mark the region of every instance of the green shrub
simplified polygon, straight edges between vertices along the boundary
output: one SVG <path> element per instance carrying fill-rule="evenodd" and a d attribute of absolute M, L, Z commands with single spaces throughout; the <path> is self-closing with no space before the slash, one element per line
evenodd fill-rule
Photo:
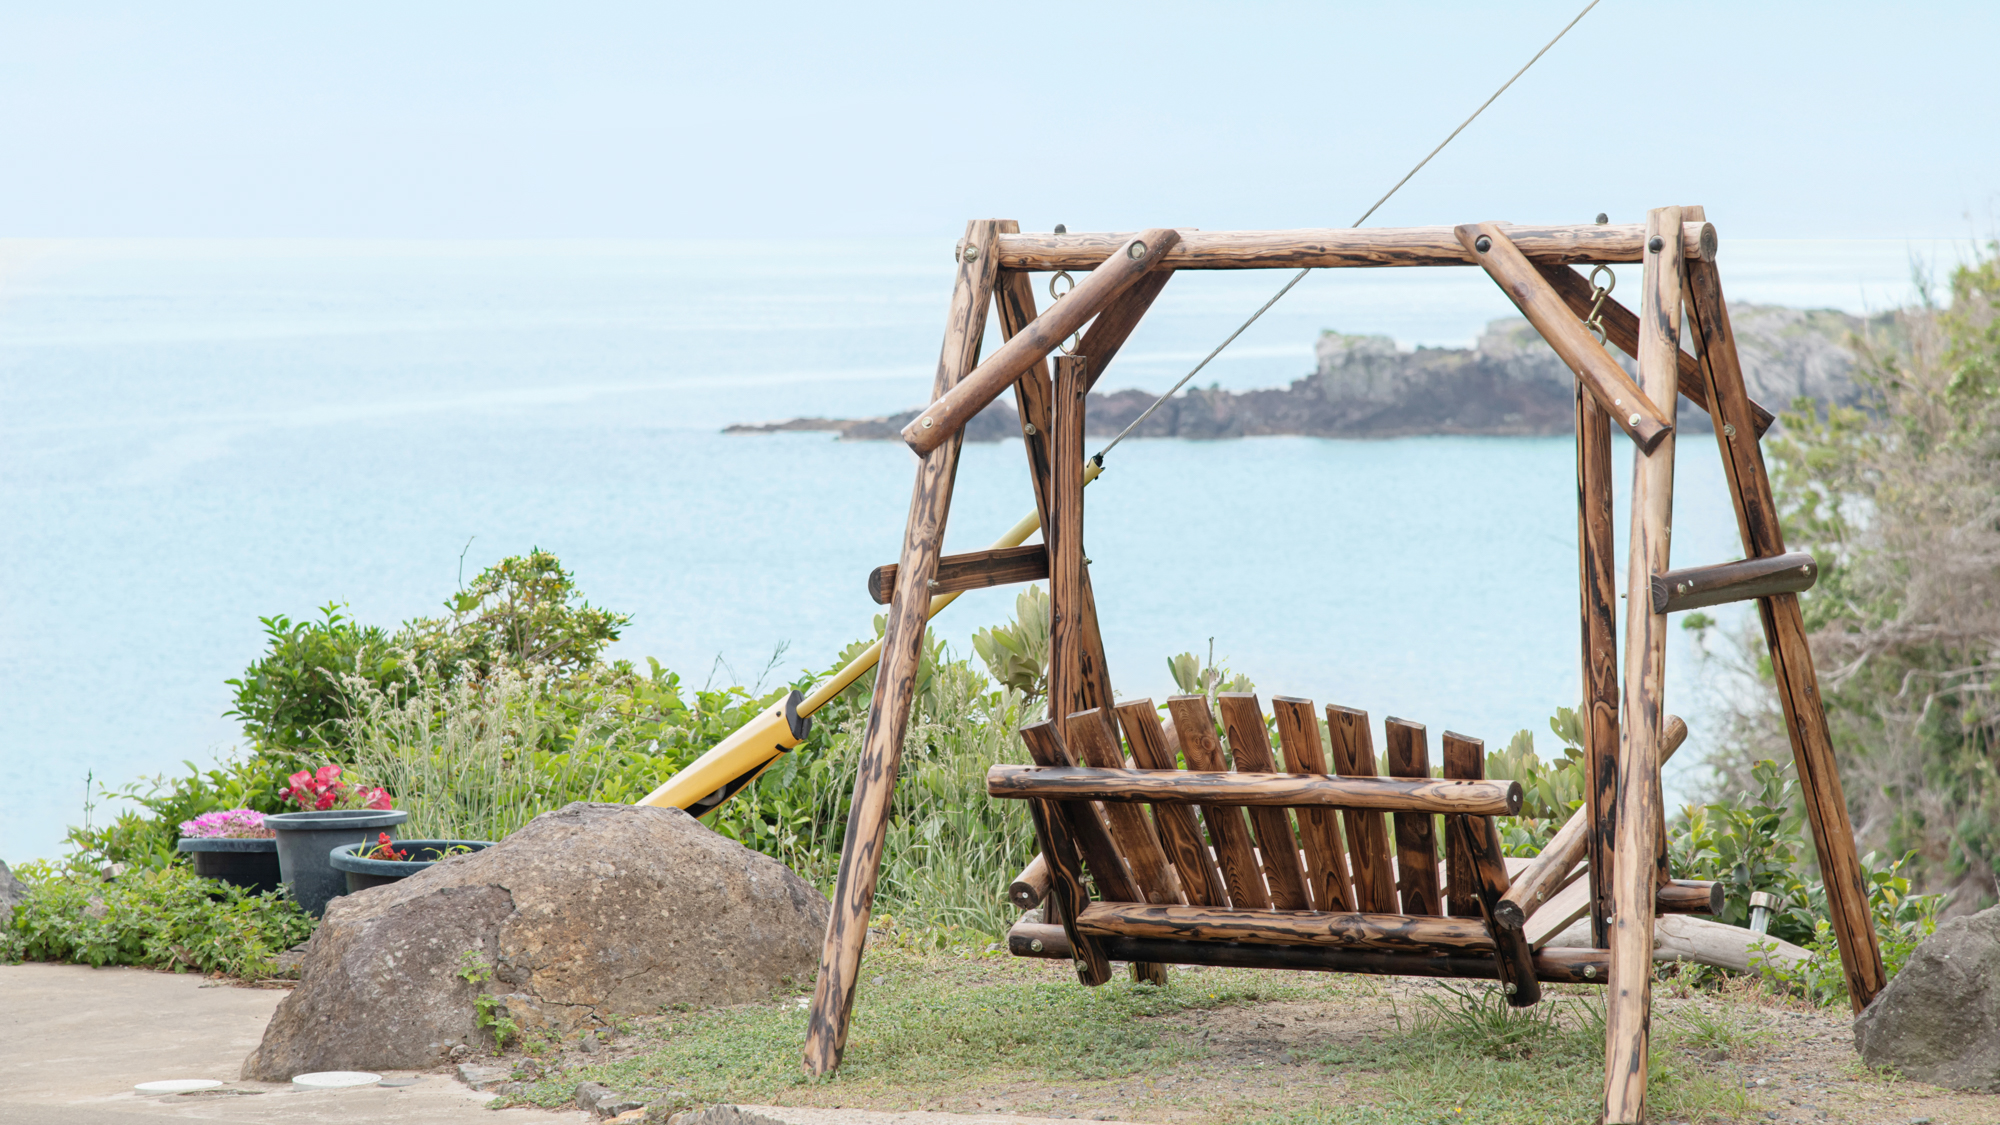
<path fill-rule="evenodd" d="M 259 894 L 197 876 L 183 865 L 131 870 L 107 882 L 86 871 L 35 861 L 15 871 L 27 888 L 26 898 L 15 906 L 10 928 L 0 932 L 0 956 L 8 960 L 64 961 L 94 965 L 146 965 L 259 977 L 270 972 L 272 957 L 308 937 L 313 921 L 282 893 Z"/>
<path fill-rule="evenodd" d="M 401 680 L 403 667 L 387 636 L 379 627 L 362 627 L 339 611 L 345 607 L 329 602 L 320 621 L 294 621 L 283 615 L 263 618 L 268 648 L 239 678 L 225 681 L 236 689 L 233 709 L 225 714 L 242 719 L 245 733 L 255 746 L 297 751 L 337 749 L 336 724 L 346 713 L 345 682 L 356 677 L 381 687 Z"/>
<path fill-rule="evenodd" d="M 424 663 L 438 669 L 446 679 L 483 678 L 502 665 L 523 671 L 542 670 L 557 680 L 594 671 L 603 648 L 618 637 L 631 616 L 590 606 L 577 591 L 572 576 L 554 555 L 534 547 L 527 555 L 504 558 L 446 601 L 450 617 L 415 620 L 405 625 L 404 640 Z"/>
<path fill-rule="evenodd" d="M 68 829 L 67 840 L 79 855 L 99 862 L 158 868 L 177 861 L 178 825 L 204 813 L 235 808 L 250 808 L 267 813 L 285 811 L 287 807 L 278 795 L 287 775 L 310 757 L 267 748 L 263 753 L 235 756 L 206 771 L 187 760 L 185 774 L 149 777 L 116 790 L 101 788 L 96 798 L 132 800 L 140 809 L 122 811 L 109 825 L 97 826 L 90 822 L 95 800 L 86 807 L 85 824 Z"/>

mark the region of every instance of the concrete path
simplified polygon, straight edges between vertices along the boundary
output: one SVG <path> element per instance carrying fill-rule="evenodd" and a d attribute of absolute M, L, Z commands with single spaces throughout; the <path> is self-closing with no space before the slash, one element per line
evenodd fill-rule
<path fill-rule="evenodd" d="M 517 1108 L 496 1112 L 483 1108 L 492 1095 L 473 1091 L 445 1073 L 385 1073 L 386 1080 L 419 1079 L 415 1085 L 393 1088 L 375 1086 L 333 1091 L 304 1091 L 282 1084 L 237 1081 L 243 1060 L 257 1044 L 283 992 L 208 985 L 201 977 L 138 969 L 28 964 L 0 967 L 0 1123 L 48 1125 L 131 1125 L 140 1117 L 251 1125 L 338 1122 L 354 1125 L 479 1122 L 483 1125 L 592 1122 L 596 1119 L 580 1111 L 557 1113 Z M 148 1096 L 134 1092 L 136 1083 L 173 1078 L 207 1078 L 225 1081 L 224 1093 Z"/>

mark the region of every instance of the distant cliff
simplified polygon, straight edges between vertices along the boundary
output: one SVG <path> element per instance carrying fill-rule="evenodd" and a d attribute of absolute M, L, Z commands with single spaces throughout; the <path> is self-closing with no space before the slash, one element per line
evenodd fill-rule
<path fill-rule="evenodd" d="M 1398 349 L 1391 338 L 1323 332 L 1316 348 L 1317 370 L 1284 388 L 1238 392 L 1193 387 L 1172 398 L 1142 424 L 1135 436 L 1207 439 L 1279 434 L 1336 437 L 1390 437 L 1429 434 L 1536 435 L 1567 433 L 1572 429 L 1573 374 L 1523 318 L 1493 320 L 1472 348 Z M 1846 404 L 1857 398 L 1849 340 L 1856 332 L 1888 330 L 1888 315 L 1869 320 L 1836 311 L 1738 304 L 1730 312 L 1751 397 L 1776 413 L 1800 396 Z M 772 424 L 730 426 L 726 432 L 834 431 L 844 440 L 891 440 L 918 412 L 912 410 L 875 419 L 798 419 Z M 1123 429 L 1152 403 L 1158 393 L 1131 389 L 1089 397 L 1087 432 L 1107 437 Z M 966 426 L 967 441 L 995 441 L 1020 435 L 1010 396 L 1002 396 Z M 1679 406 L 1683 430 L 1708 432 L 1707 416 L 1684 401 Z M 1637 365 L 1613 349 L 1629 371 Z"/>

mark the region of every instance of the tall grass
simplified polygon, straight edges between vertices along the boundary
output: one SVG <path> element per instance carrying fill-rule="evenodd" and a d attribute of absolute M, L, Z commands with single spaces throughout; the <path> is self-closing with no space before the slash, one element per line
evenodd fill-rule
<path fill-rule="evenodd" d="M 558 701 L 546 677 L 502 667 L 480 681 L 445 682 L 433 671 L 414 677 L 406 687 L 378 688 L 362 680 L 349 683 L 355 710 L 344 722 L 358 777 L 388 789 L 410 816 L 403 833 L 412 838 L 500 840 L 541 813 L 575 800 L 631 800 L 634 751 L 617 708 L 607 702 L 579 713 Z"/>

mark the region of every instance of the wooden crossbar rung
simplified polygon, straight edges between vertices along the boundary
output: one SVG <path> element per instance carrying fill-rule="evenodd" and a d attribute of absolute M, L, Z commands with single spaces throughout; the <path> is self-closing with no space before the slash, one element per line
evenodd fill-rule
<path fill-rule="evenodd" d="M 1366 228 L 1266 231 L 1181 231 L 1178 245 L 1169 249 L 1162 265 L 1175 270 L 1429 266 L 1473 266 L 1477 257 L 1460 245 L 1451 226 L 1404 228 Z M 1643 260 L 1647 236 L 1642 224 L 1523 226 L 1502 224 L 1508 237 L 1530 260 L 1554 264 L 1630 263 Z M 1135 236 L 1130 233 L 1003 233 L 998 236 L 998 261 L 1004 270 L 1095 270 Z M 1688 222 L 1683 238 L 1687 256 L 1713 261 L 1718 247 L 1715 228 L 1706 222 Z"/>
<path fill-rule="evenodd" d="M 1495 943 L 1480 919 L 1337 911 L 1281 910 L 1266 911 L 1097 901 L 1085 907 L 1076 921 L 1078 929 L 1089 934 L 1208 941 L 1234 941 L 1258 944 L 1305 944 L 1409 952 L 1441 950 L 1492 952 Z"/>
<path fill-rule="evenodd" d="M 936 573 L 928 588 L 932 596 L 1006 584 L 1047 580 L 1050 574 L 1046 546 L 1038 543 L 1016 547 L 991 549 L 941 557 Z M 875 568 L 868 574 L 867 587 L 870 597 L 878 604 L 887 604 L 894 589 L 898 565 L 892 562 Z"/>
<path fill-rule="evenodd" d="M 1108 958 L 1120 960 L 1222 967 L 1274 969 L 1486 980 L 1497 980 L 1496 962 L 1490 953 L 1409 953 L 1324 946 L 1295 945 L 1288 946 L 1108 936 L 1093 939 Z M 1608 978 L 1609 956 L 1606 950 L 1566 948 L 1538 950 L 1532 957 L 1537 980 L 1556 983 L 1601 984 Z M 1008 947 L 1015 956 L 1070 960 L 1071 946 L 1061 925 L 1018 923 L 1008 933 Z"/>
<path fill-rule="evenodd" d="M 1041 905 L 1048 892 L 1050 877 L 1045 855 L 1038 853 L 1009 885 L 1007 892 L 1010 901 L 1020 910 L 1027 911 Z"/>
<path fill-rule="evenodd" d="M 988 795 L 1001 798 L 1258 807 L 1333 807 L 1395 812 L 1476 815 L 1518 815 L 1522 803 L 1521 787 L 1518 781 L 1458 781 L 1434 779 L 1339 777 L 1282 773 L 1221 773 L 1178 770 L 1109 769 L 1001 764 L 988 768 Z"/>
<path fill-rule="evenodd" d="M 1668 613 L 1786 593 L 1798 593 L 1812 588 L 1820 571 L 1811 553 L 1790 552 L 1779 555 L 1670 571 L 1651 576 L 1651 601 L 1653 613 Z"/>

